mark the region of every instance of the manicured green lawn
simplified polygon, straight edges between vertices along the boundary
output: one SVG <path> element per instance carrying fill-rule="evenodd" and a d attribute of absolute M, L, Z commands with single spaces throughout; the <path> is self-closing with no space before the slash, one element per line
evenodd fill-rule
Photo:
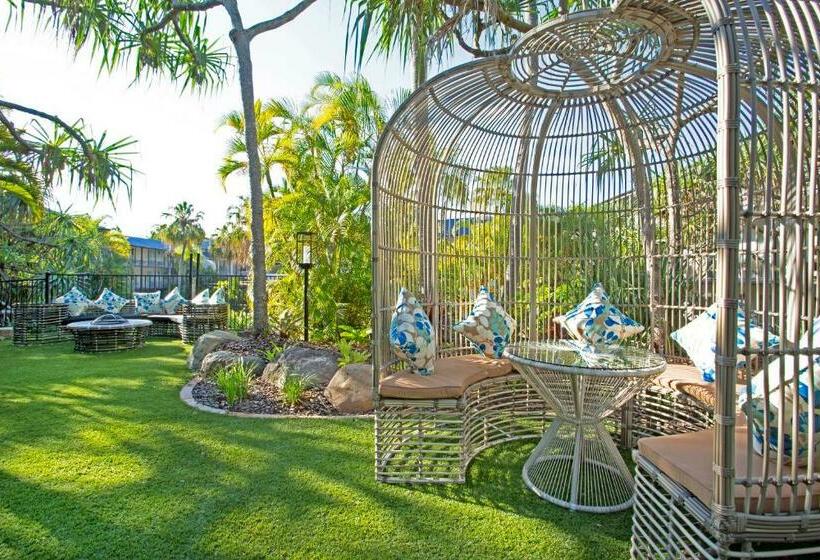
<path fill-rule="evenodd" d="M 230 418 L 195 411 L 180 401 L 177 393 L 188 378 L 182 343 L 151 340 L 144 349 L 103 356 L 75 355 L 68 344 L 20 349 L 0 341 L 0 558 L 149 558 L 419 558 L 604 559 L 628 557 L 630 513 L 599 515 L 572 513 L 541 501 L 522 485 L 520 469 L 534 443 L 510 444 L 484 452 L 471 466 L 468 483 L 462 486 L 406 487 L 377 484 L 372 473 L 372 420 L 254 420 Z"/>

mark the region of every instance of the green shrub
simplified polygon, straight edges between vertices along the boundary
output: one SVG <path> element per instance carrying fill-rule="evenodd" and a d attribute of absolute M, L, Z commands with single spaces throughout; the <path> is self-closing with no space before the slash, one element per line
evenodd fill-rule
<path fill-rule="evenodd" d="M 339 328 L 340 336 L 343 340 L 348 341 L 353 345 L 362 346 L 369 346 L 372 332 L 372 328 L 358 328 L 348 325 L 340 325 Z"/>
<path fill-rule="evenodd" d="M 309 389 L 311 378 L 291 374 L 287 374 L 281 392 L 281 397 L 283 402 L 288 406 L 292 407 L 299 403 L 304 396 L 305 392 Z"/>
<path fill-rule="evenodd" d="M 264 358 L 269 362 L 275 362 L 282 353 L 284 351 L 284 347 L 276 343 L 272 343 L 270 348 L 264 351 Z"/>
<path fill-rule="evenodd" d="M 249 311 L 239 310 L 230 310 L 228 318 L 228 329 L 231 331 L 238 331 L 236 332 L 247 330 L 252 326 L 252 315 Z"/>
<path fill-rule="evenodd" d="M 250 371 L 242 362 L 232 364 L 232 365 L 217 372 L 215 380 L 218 387 L 224 394 L 229 405 L 231 406 L 236 403 L 247 397 L 249 388 L 253 377 Z"/>
<path fill-rule="evenodd" d="M 365 363 L 370 359 L 370 352 L 357 350 L 352 343 L 346 340 L 341 340 L 338 345 L 341 356 L 338 361 L 338 366 L 343 367 L 350 364 Z"/>

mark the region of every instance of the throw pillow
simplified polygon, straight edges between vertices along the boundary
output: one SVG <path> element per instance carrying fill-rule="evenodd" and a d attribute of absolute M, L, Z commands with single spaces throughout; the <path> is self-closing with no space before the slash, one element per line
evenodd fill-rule
<path fill-rule="evenodd" d="M 502 358 L 505 347 L 509 344 L 512 332 L 515 328 L 515 322 L 500 304 L 496 302 L 486 287 L 481 286 L 470 315 L 460 322 L 453 326 L 453 330 L 462 334 L 471 341 L 477 351 L 491 358 Z"/>
<path fill-rule="evenodd" d="M 644 327 L 625 314 L 611 303 L 608 295 L 599 282 L 593 288 L 591 292 L 576 306 L 564 315 L 556 317 L 554 321 L 561 325 L 574 339 L 595 346 L 616 344 L 627 338 L 643 332 Z"/>
<path fill-rule="evenodd" d="M 408 361 L 411 369 L 414 373 L 425 376 L 433 374 L 434 368 L 434 362 L 436 346 L 432 331 L 432 325 L 426 314 L 413 295 L 402 287 L 391 319 L 390 332 L 390 342 L 394 351 L 399 357 Z"/>

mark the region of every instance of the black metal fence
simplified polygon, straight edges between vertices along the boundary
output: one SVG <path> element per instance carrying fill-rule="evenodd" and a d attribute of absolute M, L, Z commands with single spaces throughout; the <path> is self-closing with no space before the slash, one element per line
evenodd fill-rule
<path fill-rule="evenodd" d="M 76 274 L 46 273 L 40 277 L 29 279 L 0 281 L 0 327 L 12 326 L 12 305 L 23 303 L 43 303 L 52 301 L 75 286 L 89 298 L 95 299 L 105 287 L 124 297 L 131 298 L 134 292 L 148 292 L 160 290 L 164 295 L 176 286 L 184 298 L 189 299 L 204 289 L 214 290 L 219 287 L 223 288 L 233 317 L 237 318 L 248 311 L 248 275 L 230 275 L 206 273 L 197 274 L 192 270 L 184 274 L 98 274 L 82 273 Z"/>

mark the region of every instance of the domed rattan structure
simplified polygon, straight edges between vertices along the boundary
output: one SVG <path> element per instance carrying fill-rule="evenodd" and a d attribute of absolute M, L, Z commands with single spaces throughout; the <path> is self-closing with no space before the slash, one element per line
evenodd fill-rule
<path fill-rule="evenodd" d="M 820 311 L 818 263 L 820 112 L 820 3 L 812 0 L 620 0 L 607 7 L 567 14 L 543 24 L 519 39 L 508 55 L 479 60 L 444 71 L 417 90 L 394 115 L 381 137 L 373 171 L 374 383 L 404 367 L 389 349 L 388 330 L 395 297 L 402 286 L 414 292 L 432 319 L 441 359 L 473 352 L 468 343 L 450 327 L 468 314 L 479 285 L 486 285 L 517 321 L 520 340 L 551 340 L 562 336 L 552 319 L 582 298 L 600 280 L 621 309 L 648 327 L 635 343 L 657 350 L 673 363 L 687 358 L 668 336 L 714 302 L 719 304 L 714 408 L 686 429 L 705 428 L 709 473 L 702 494 L 684 485 L 662 465 L 639 451 L 633 553 L 635 557 L 721 557 L 750 555 L 760 543 L 801 554 L 820 554 L 820 474 L 815 458 L 793 462 L 782 444 L 760 460 L 752 451 L 750 426 L 737 421 L 737 387 L 750 393 L 752 376 L 779 356 L 809 357 L 811 379 L 820 375 L 818 341 L 810 337 L 808 347 L 796 343 Z M 377 390 L 376 476 L 383 481 L 459 481 L 475 453 L 496 442 L 536 436 L 546 420 L 536 397 L 513 374 L 507 379 L 482 381 L 457 398 L 403 399 Z M 758 324 L 780 336 L 779 348 L 759 350 L 743 347 L 749 365 L 739 378 L 736 369 L 736 311 L 740 305 Z M 452 475 L 439 472 L 434 457 L 450 460 L 446 448 L 460 445 Z M 793 436 L 798 427 L 770 408 L 772 425 Z M 639 410 L 626 410 L 620 428 L 627 435 Z M 781 387 L 796 394 L 798 389 L 781 366 Z M 677 409 L 654 421 L 657 427 L 681 412 Z"/>

